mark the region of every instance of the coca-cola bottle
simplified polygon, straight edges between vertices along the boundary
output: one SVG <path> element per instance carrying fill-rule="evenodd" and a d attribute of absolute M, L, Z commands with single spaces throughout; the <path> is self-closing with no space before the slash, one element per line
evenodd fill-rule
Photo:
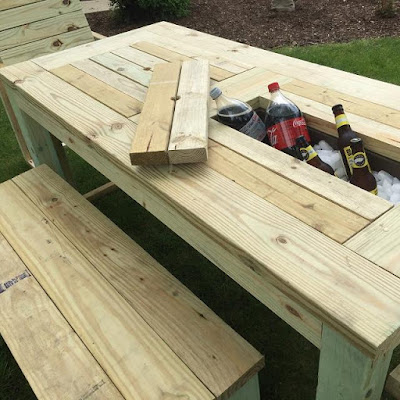
<path fill-rule="evenodd" d="M 293 157 L 297 157 L 296 139 L 300 136 L 304 136 L 307 142 L 311 142 L 305 120 L 299 108 L 292 102 L 283 95 L 280 91 L 279 83 L 275 82 L 268 85 L 269 92 L 271 93 L 271 101 L 266 110 L 266 115 L 265 122 L 269 144 L 275 148 L 293 156 Z"/>
<path fill-rule="evenodd" d="M 262 141 L 266 136 L 266 132 L 265 125 L 250 105 L 239 100 L 227 97 L 223 95 L 221 89 L 216 87 L 211 90 L 210 95 L 217 103 L 218 115 L 218 120 L 222 123 L 247 135 L 257 140 Z"/>

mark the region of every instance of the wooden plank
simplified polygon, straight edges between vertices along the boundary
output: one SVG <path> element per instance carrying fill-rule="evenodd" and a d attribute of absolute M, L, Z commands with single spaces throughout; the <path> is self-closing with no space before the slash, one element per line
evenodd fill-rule
<path fill-rule="evenodd" d="M 386 382 L 385 390 L 389 393 L 396 399 L 400 399 L 400 365 L 398 365 L 389 375 Z"/>
<path fill-rule="evenodd" d="M 134 44 L 133 43 L 132 47 L 157 57 L 170 62 L 178 62 L 189 61 L 192 59 L 185 55 L 172 51 L 149 42 L 138 42 Z M 210 66 L 210 77 L 217 81 L 221 81 L 225 79 L 229 78 L 235 75 L 234 73 L 228 71 L 218 67 Z"/>
<path fill-rule="evenodd" d="M 91 354 L 84 345 L 25 265 L 0 233 L 0 322 L 0 330 L 3 337 L 37 397 L 44 400 L 64 399 L 69 400 L 83 399 L 89 397 L 98 400 L 106 400 L 110 399 L 123 400 L 123 398 Z"/>
<path fill-rule="evenodd" d="M 210 124 L 209 138 L 246 157 L 267 168 L 271 171 L 313 192 L 370 221 L 376 219 L 387 211 L 392 208 L 392 204 L 385 200 L 371 194 L 333 176 L 327 177 L 326 173 L 310 166 L 271 147 L 263 144 L 211 119 Z"/>
<path fill-rule="evenodd" d="M 82 8 L 81 4 L 79 0 L 69 0 L 67 3 L 59 0 L 45 0 L 37 2 L 31 4 L 6 10 L 0 13 L 0 29 L 3 30 L 49 18 L 55 17 L 59 15 L 81 10 Z"/>
<path fill-rule="evenodd" d="M 208 103 L 210 82 L 209 71 L 209 63 L 205 60 L 195 60 L 183 62 L 181 72 L 178 91 L 178 99 L 176 103 L 171 132 L 168 149 L 169 162 L 173 164 L 203 162 L 207 161 L 208 155 Z"/>
<path fill-rule="evenodd" d="M 118 188 L 113 182 L 109 182 L 85 194 L 84 196 L 88 201 L 93 202 L 104 196 L 117 190 L 118 190 Z"/>
<path fill-rule="evenodd" d="M 369 226 L 347 241 L 345 245 L 350 249 L 378 265 L 400 278 L 400 235 L 398 234 L 400 227 L 400 207 L 397 206 L 382 216 Z"/>
<path fill-rule="evenodd" d="M 208 166 L 283 210 L 303 222 L 338 242 L 343 243 L 369 224 L 368 220 L 344 208 L 281 176 L 210 139 Z"/>
<path fill-rule="evenodd" d="M 330 89 L 299 80 L 294 80 L 280 86 L 286 91 L 317 102 L 322 103 L 331 107 L 335 104 L 342 103 L 346 112 L 361 116 L 396 128 L 400 128 L 400 115 L 397 110 L 380 105 L 372 102 Z"/>
<path fill-rule="evenodd" d="M 151 72 L 145 70 L 141 67 L 137 65 L 111 53 L 107 53 L 98 55 L 91 58 L 91 60 L 117 73 L 141 84 L 144 86 L 148 87 L 151 77 Z"/>
<path fill-rule="evenodd" d="M 82 60 L 72 63 L 73 66 L 114 88 L 123 93 L 138 100 L 143 103 L 145 99 L 147 91 L 147 88 L 133 81 L 98 64 L 93 61 L 89 60 Z"/>
<path fill-rule="evenodd" d="M 352 128 L 363 140 L 366 147 L 376 153 L 400 162 L 400 145 L 398 139 L 400 135 L 400 129 L 395 128 L 352 113 L 346 113 L 349 119 Z M 321 103 L 316 102 L 294 94 L 283 91 L 283 93 L 296 103 L 303 112 L 309 126 L 324 132 L 330 135 L 337 137 L 338 135 L 332 112 L 331 107 Z M 269 96 L 266 96 L 266 100 L 268 101 Z"/>
<path fill-rule="evenodd" d="M 273 72 L 338 91 L 367 101 L 395 109 L 400 111 L 400 86 L 383 82 L 346 72 L 268 51 L 219 37 L 207 34 L 181 26 L 166 22 L 161 22 L 145 27 L 149 33 L 156 34 L 165 39 L 170 39 L 187 43 L 201 50 L 211 51 L 225 58 L 265 68 Z"/>
<path fill-rule="evenodd" d="M 126 154 L 135 131 L 122 126 L 117 137 L 111 129 L 102 128 L 95 140 L 88 140 L 93 133 L 93 124 L 102 127 L 111 110 L 97 106 L 81 96 L 76 89 L 68 85 L 57 84 L 57 78 L 43 70 L 36 79 L 25 79 L 37 73 L 31 62 L 7 68 L 3 76 L 16 83 L 18 92 L 23 91 L 29 101 L 18 100 L 21 105 L 66 143 L 72 141 L 75 150 L 95 165 L 97 169 L 155 215 L 163 222 L 261 301 L 267 303 L 272 301 L 266 287 L 274 287 L 315 318 L 331 325 L 357 347 L 370 355 L 395 347 L 400 341 L 400 283 L 398 278 L 323 235 L 228 179 L 203 164 L 175 166 L 170 170 L 169 166 L 141 168 L 130 166 Z M 281 316 L 285 311 L 278 307 L 277 310 Z"/>
<path fill-rule="evenodd" d="M 225 397 L 239 388 L 263 366 L 263 357 L 250 345 L 229 327 L 183 285 L 99 211 L 47 168 L 37 168 L 30 174 L 24 174 L 13 180 L 22 190 L 59 229 L 114 287 L 214 394 L 216 398 Z M 84 237 L 76 234 L 85 231 Z"/>
<path fill-rule="evenodd" d="M 367 399 L 374 400 L 380 400 L 385 382 L 392 354 L 392 351 L 378 355 L 376 358 L 370 358 L 355 348 L 339 334 L 329 327 L 324 325 L 323 330 L 319 369 L 317 393 L 316 400 L 363 400 Z"/>
<path fill-rule="evenodd" d="M 130 46 L 122 48 L 111 52 L 120 57 L 132 62 L 145 68 L 150 68 L 152 71 L 156 64 L 167 63 L 164 59 L 159 58 L 145 52 L 139 50 Z"/>
<path fill-rule="evenodd" d="M 0 51 L 10 48 L 20 46 L 30 42 L 43 39 L 82 28 L 87 27 L 88 23 L 84 14 L 80 11 L 76 11 L 71 13 L 61 15 L 16 27 L 0 31 Z"/>
<path fill-rule="evenodd" d="M 0 217 L 2 233 L 24 262 L 81 339 L 100 364 L 124 397 L 146 400 L 159 397 L 160 393 L 171 393 L 194 399 L 214 399 L 212 395 L 202 383 L 116 290 L 107 282 L 95 268 L 57 228 L 42 214 L 13 182 L 8 181 L 0 185 Z M 158 368 L 150 368 L 153 364 Z"/>
<path fill-rule="evenodd" d="M 0 4 L 0 11 L 3 11 L 9 9 L 27 5 L 29 4 L 38 2 L 44 0 L 2 0 Z"/>
<path fill-rule="evenodd" d="M 93 38 L 89 27 L 86 27 L 57 35 L 8 49 L 0 52 L 0 58 L 5 65 L 9 65 L 20 62 L 26 61 L 37 57 L 56 52 L 63 51 L 69 48 L 92 42 Z"/>
<path fill-rule="evenodd" d="M 175 105 L 175 97 L 177 93 L 180 73 L 181 69 L 181 63 L 176 62 L 169 64 L 160 64 L 155 67 L 140 118 L 138 128 L 133 139 L 130 154 L 132 164 L 167 164 L 169 160 L 167 151 L 168 147 Z"/>
<path fill-rule="evenodd" d="M 158 200 L 152 197 L 145 187 L 137 182 L 133 183 L 132 175 L 120 171 L 130 170 L 129 161 L 125 164 L 126 155 L 131 143 L 134 132 L 130 128 L 124 141 L 125 147 L 116 146 L 115 152 L 119 154 L 118 161 L 105 157 L 92 146 L 85 137 L 79 135 L 76 129 L 79 125 L 79 131 L 85 131 L 84 120 L 75 119 L 76 127 L 66 129 L 61 121 L 43 113 L 43 110 L 35 106 L 32 101 L 27 101 L 19 96 L 18 103 L 24 111 L 31 115 L 35 115 L 42 125 L 53 131 L 57 137 L 67 143 L 70 148 L 94 166 L 99 171 L 113 181 L 117 181 L 123 190 L 147 209 L 151 211 L 157 210 Z M 253 280 L 247 283 L 239 278 L 238 281 L 263 303 L 317 347 L 320 346 L 322 324 L 320 320 L 300 306 L 297 301 L 290 298 L 273 285 L 263 280 L 262 285 L 257 279 L 258 284 L 254 284 Z M 229 253 L 224 253 L 224 248 L 219 246 L 212 248 L 215 244 L 214 240 L 209 241 L 208 236 L 184 221 L 179 214 L 174 214 L 174 221 L 179 223 L 174 227 L 178 233 L 181 222 L 186 232 L 190 232 L 194 229 L 195 241 L 190 241 L 190 237 L 182 236 L 207 257 L 211 257 L 212 261 L 221 268 L 227 265 L 236 265 L 239 261 Z M 160 214 L 155 214 L 166 224 L 172 222 L 162 219 Z M 207 244 L 207 248 L 199 246 L 199 242 Z M 76 93 L 67 93 L 77 99 Z M 131 120 L 138 120 L 136 116 Z M 94 103 L 89 106 L 95 107 Z M 233 279 L 236 274 L 232 274 Z"/>
<path fill-rule="evenodd" d="M 107 36 L 101 34 L 96 32 L 92 31 L 92 33 L 94 40 L 101 40 L 107 38 Z"/>
<path fill-rule="evenodd" d="M 88 95 L 126 117 L 131 117 L 139 113 L 142 109 L 142 103 L 135 99 L 125 94 L 84 72 L 70 65 L 69 65 L 50 71 L 55 75 L 77 88 Z"/>

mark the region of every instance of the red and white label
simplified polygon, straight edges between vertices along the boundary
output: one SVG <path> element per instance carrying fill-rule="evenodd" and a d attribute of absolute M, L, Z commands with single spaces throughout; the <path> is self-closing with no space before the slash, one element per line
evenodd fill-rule
<path fill-rule="evenodd" d="M 303 135 L 308 142 L 311 142 L 307 127 L 305 119 L 302 117 L 298 117 L 293 119 L 292 119 L 281 122 L 268 128 L 267 131 L 268 138 L 271 146 L 279 150 L 282 150 L 286 148 L 296 146 L 296 138 Z"/>

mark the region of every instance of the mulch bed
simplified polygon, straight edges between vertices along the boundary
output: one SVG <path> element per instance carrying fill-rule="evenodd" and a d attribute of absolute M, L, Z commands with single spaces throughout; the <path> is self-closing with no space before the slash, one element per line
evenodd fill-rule
<path fill-rule="evenodd" d="M 376 15 L 379 0 L 296 0 L 296 12 L 280 13 L 270 11 L 270 0 L 191 0 L 191 12 L 187 17 L 169 20 L 174 23 L 222 37 L 263 48 L 270 48 L 280 46 L 288 46 L 304 45 L 333 42 L 345 42 L 353 39 L 366 38 L 374 38 L 386 36 L 400 36 L 400 0 L 396 0 L 396 6 L 399 10 L 396 17 L 390 18 L 382 18 Z M 110 12 L 90 14 L 87 16 L 92 29 L 107 36 L 111 36 L 116 34 L 158 21 L 150 18 L 144 18 L 128 23 L 117 22 Z"/>

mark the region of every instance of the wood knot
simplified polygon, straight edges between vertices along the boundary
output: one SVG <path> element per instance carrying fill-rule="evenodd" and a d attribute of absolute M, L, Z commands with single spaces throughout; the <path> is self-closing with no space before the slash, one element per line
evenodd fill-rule
<path fill-rule="evenodd" d="M 112 124 L 111 128 L 113 129 L 111 130 L 121 130 L 123 126 L 121 123 L 116 123 Z"/>
<path fill-rule="evenodd" d="M 57 39 L 57 40 L 53 42 L 53 46 L 55 47 L 59 47 L 62 46 L 63 42 L 61 40 Z"/>
<path fill-rule="evenodd" d="M 119 72 L 121 72 L 125 70 L 126 69 L 122 67 L 118 67 L 117 70 Z"/>
<path fill-rule="evenodd" d="M 18 79 L 19 80 L 15 80 L 13 83 L 16 85 L 23 84 L 24 82 L 24 80 Z"/>
<path fill-rule="evenodd" d="M 69 27 L 68 25 L 67 31 L 69 32 L 74 31 L 79 29 L 78 27 L 74 25 L 70 25 Z"/>
<path fill-rule="evenodd" d="M 286 238 L 282 236 L 278 236 L 276 240 L 278 240 L 276 241 L 282 244 L 287 244 L 287 240 Z"/>
<path fill-rule="evenodd" d="M 71 0 L 63 0 L 62 3 L 64 5 L 69 6 L 71 4 Z"/>
<path fill-rule="evenodd" d="M 55 197 L 50 200 L 54 203 L 58 201 L 58 199 L 59 198 Z"/>
<path fill-rule="evenodd" d="M 173 101 L 177 101 L 181 99 L 181 96 L 178 95 L 176 96 L 171 97 L 172 102 Z"/>
<path fill-rule="evenodd" d="M 145 71 L 149 71 L 152 69 L 149 67 L 144 67 L 143 70 Z"/>

